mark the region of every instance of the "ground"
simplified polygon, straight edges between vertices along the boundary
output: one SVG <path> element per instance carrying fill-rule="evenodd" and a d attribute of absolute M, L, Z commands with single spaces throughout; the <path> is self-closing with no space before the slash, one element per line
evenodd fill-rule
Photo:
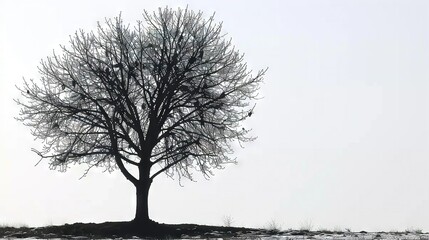
<path fill-rule="evenodd" d="M 81 223 L 67 224 L 59 226 L 51 226 L 36 228 L 23 227 L 19 228 L 9 227 L 0 227 L 0 239 L 30 238 L 35 239 L 122 239 L 126 238 L 131 239 L 208 239 L 212 238 L 231 239 L 291 239 L 313 239 L 334 240 L 339 239 L 362 240 L 368 239 L 375 240 L 383 239 L 420 240 L 429 240 L 429 233 L 415 232 L 387 232 L 369 233 L 364 231 L 358 232 L 343 232 L 321 231 L 295 230 L 282 231 L 274 230 L 244 228 L 232 227 L 209 226 L 192 224 L 164 224 L 152 223 L 144 225 L 130 222 L 107 222 L 98 224 L 92 223 Z"/>
<path fill-rule="evenodd" d="M 67 224 L 59 226 L 51 226 L 36 228 L 23 227 L 19 228 L 7 227 L 0 228 L 0 238 L 61 238 L 72 238 L 76 239 L 76 237 L 95 239 L 114 238 L 164 238 L 168 239 L 175 238 L 189 238 L 196 237 L 211 238 L 220 236 L 225 237 L 236 237 L 244 234 L 248 234 L 265 231 L 268 235 L 270 231 L 246 228 L 226 227 L 210 226 L 190 224 L 165 224 L 153 223 L 145 225 L 141 224 L 135 224 L 132 222 L 107 222 L 98 224 L 92 223 L 81 223 Z"/>

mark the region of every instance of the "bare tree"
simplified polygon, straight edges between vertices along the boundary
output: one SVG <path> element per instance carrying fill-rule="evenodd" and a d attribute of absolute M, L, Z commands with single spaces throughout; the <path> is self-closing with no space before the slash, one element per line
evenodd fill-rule
<path fill-rule="evenodd" d="M 144 21 L 138 21 L 134 29 L 124 24 L 121 17 L 106 20 L 105 24 L 99 24 L 96 32 L 85 33 L 82 29 L 70 38 L 70 46 L 61 46 L 61 52 L 41 61 L 39 81 L 24 81 L 23 87 L 18 87 L 24 97 L 15 101 L 21 106 L 19 120 L 31 128 L 34 136 L 43 140 L 44 146 L 42 150 L 33 150 L 43 159 L 48 159 L 51 168 L 65 171 L 71 163 L 88 164 L 88 169 L 84 175 L 94 166 L 104 167 L 110 171 L 117 169 L 136 187 L 137 203 L 134 222 L 149 223 L 148 204 L 148 193 L 153 179 L 162 173 L 192 179 L 193 168 L 209 178 L 213 169 L 222 168 L 223 164 L 236 161 L 230 156 L 233 151 L 231 143 L 235 141 L 244 142 L 251 140 L 246 129 L 240 125 L 244 119 L 253 115 L 251 101 L 256 99 L 258 87 L 266 70 L 260 70 L 255 76 L 248 70 L 243 58 L 221 31 L 221 24 L 215 23 L 213 17 L 204 20 L 202 13 L 184 9 L 173 10 L 165 8 L 153 13 L 143 12 Z M 138 169 L 138 175 L 134 176 L 129 170 L 132 166 Z"/>

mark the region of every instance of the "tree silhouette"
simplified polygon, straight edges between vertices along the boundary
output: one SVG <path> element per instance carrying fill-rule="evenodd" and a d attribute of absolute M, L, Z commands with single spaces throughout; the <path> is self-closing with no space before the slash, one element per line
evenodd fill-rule
<path fill-rule="evenodd" d="M 44 142 L 43 150 L 34 150 L 42 159 L 48 159 L 51 168 L 64 171 L 72 164 L 88 164 L 84 177 L 92 167 L 104 167 L 111 172 L 118 168 L 136 188 L 137 204 L 134 222 L 149 223 L 148 204 L 148 193 L 153 179 L 162 173 L 192 179 L 193 168 L 207 177 L 211 176 L 213 169 L 222 168 L 223 164 L 236 161 L 230 156 L 233 151 L 231 143 L 235 141 L 244 142 L 252 140 L 247 130 L 240 125 L 244 119 L 252 115 L 251 101 L 257 99 L 257 90 L 266 70 L 260 70 L 254 77 L 243 61 L 243 55 L 239 53 L 221 31 L 221 24 L 214 23 L 213 16 L 205 20 L 200 12 L 196 13 L 190 10 L 164 8 L 152 14 L 144 11 L 143 21 L 138 21 L 134 29 L 124 24 L 120 16 L 114 19 L 106 19 L 105 25 L 98 24 L 97 32 L 86 33 L 81 30 L 70 37 L 70 47 L 61 46 L 61 52 L 41 61 L 39 81 L 25 80 L 22 87 L 18 87 L 23 97 L 16 100 L 21 107 L 19 120 L 32 129 L 32 134 Z M 138 174 L 132 175 L 131 167 L 137 168 Z"/>

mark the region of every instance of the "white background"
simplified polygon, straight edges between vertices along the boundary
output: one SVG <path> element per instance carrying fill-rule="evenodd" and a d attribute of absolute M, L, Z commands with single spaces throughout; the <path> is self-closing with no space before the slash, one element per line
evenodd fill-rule
<path fill-rule="evenodd" d="M 61 44 L 67 45 L 69 36 L 80 28 L 90 31 L 95 29 L 97 21 L 122 14 L 125 21 L 134 24 L 144 10 L 153 11 L 160 7 L 188 7 L 194 10 L 202 10 L 207 17 L 216 11 L 216 20 L 224 23 L 224 28 L 253 70 L 270 67 L 260 93 L 265 97 L 258 103 L 254 116 L 246 123 L 259 139 L 236 150 L 238 165 L 227 166 L 208 181 L 200 177 L 196 183 L 185 181 L 182 188 L 176 181 L 162 176 L 155 180 L 150 193 L 150 215 L 156 221 L 170 223 L 222 224 L 223 216 L 231 216 L 236 226 L 263 227 L 273 219 L 284 228 L 298 228 L 310 222 L 314 228 L 350 228 L 355 231 L 400 230 L 417 227 L 429 232 L 429 1 L 363 0 L 311 1 L 307 0 L 221 1 L 112 1 L 108 0 L 40 1 L 1 0 L 0 8 L 0 224 L 25 224 L 33 226 L 79 222 L 96 222 L 129 220 L 134 217 L 134 188 L 119 172 L 102 174 L 102 169 L 91 171 L 87 177 L 79 180 L 86 166 L 74 166 L 66 173 L 50 171 L 46 162 L 34 167 L 39 159 L 30 149 L 42 145 L 33 139 L 30 130 L 14 119 L 19 110 L 13 99 L 20 96 L 14 85 L 22 84 L 22 77 L 37 79 L 39 60 L 49 55 Z"/>

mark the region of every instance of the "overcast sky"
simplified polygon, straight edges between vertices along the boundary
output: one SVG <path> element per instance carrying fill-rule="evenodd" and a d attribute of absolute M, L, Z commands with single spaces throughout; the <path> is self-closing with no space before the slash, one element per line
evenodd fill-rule
<path fill-rule="evenodd" d="M 350 228 L 356 231 L 399 230 L 418 228 L 429 232 L 429 95 L 429 1 L 364 0 L 312 1 L 303 0 L 223 1 L 110 1 L 105 0 L 39 1 L 2 0 L 0 7 L 0 224 L 25 224 L 33 226 L 79 222 L 96 222 L 130 220 L 134 217 L 135 189 L 119 172 L 103 174 L 102 169 L 91 171 L 86 178 L 80 179 L 85 166 L 74 166 L 66 173 L 51 171 L 45 161 L 34 168 L 39 159 L 30 149 L 41 147 L 41 142 L 33 139 L 30 130 L 14 119 L 19 109 L 12 99 L 19 96 L 15 86 L 22 84 L 22 77 L 38 79 L 38 63 L 61 44 L 67 45 L 69 36 L 80 28 L 89 31 L 95 29 L 97 21 L 116 16 L 121 12 L 125 21 L 134 24 L 144 10 L 152 11 L 160 7 L 188 7 L 193 10 L 202 10 L 207 17 L 216 11 L 216 21 L 223 21 L 224 31 L 232 38 L 236 48 L 243 52 L 250 68 L 256 70 L 269 67 L 261 91 L 262 97 L 251 119 L 246 122 L 258 139 L 235 152 L 239 164 L 227 166 L 208 181 L 200 177 L 196 183 L 184 180 L 182 188 L 177 181 L 161 176 L 155 180 L 150 193 L 150 215 L 156 221 L 170 223 L 222 224 L 223 216 L 231 216 L 236 226 L 263 227 L 273 219 L 285 229 L 297 228 L 311 221 L 314 228 Z"/>

